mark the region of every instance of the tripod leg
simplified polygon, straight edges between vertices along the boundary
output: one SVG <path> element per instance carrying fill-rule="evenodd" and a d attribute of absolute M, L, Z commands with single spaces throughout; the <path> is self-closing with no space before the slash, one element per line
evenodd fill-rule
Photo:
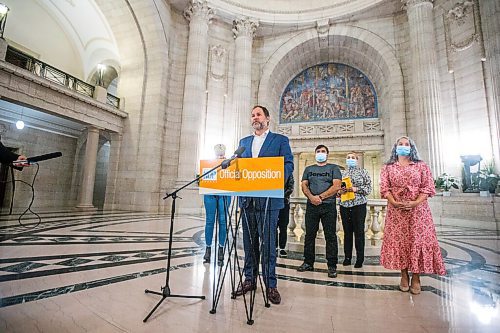
<path fill-rule="evenodd" d="M 170 288 L 169 284 L 171 261 L 172 252 L 173 234 L 173 228 L 175 216 L 175 205 L 177 196 L 175 191 L 172 196 L 173 200 L 172 201 L 171 213 L 170 226 L 169 238 L 168 249 L 168 256 L 167 260 L 166 275 L 165 286 L 161 288 L 162 292 L 161 293 L 145 289 L 145 293 L 150 293 L 162 296 L 162 298 L 143 320 L 145 323 L 149 318 L 160 305 L 167 297 L 187 298 L 194 299 L 205 299 L 205 296 L 178 295 L 170 294 Z"/>
<path fill-rule="evenodd" d="M 154 312 L 162 303 L 166 298 L 166 296 L 163 296 L 162 298 L 156 305 L 143 320 L 143 322 L 146 322 L 149 318 Z M 148 292 L 147 289 L 146 292 Z"/>

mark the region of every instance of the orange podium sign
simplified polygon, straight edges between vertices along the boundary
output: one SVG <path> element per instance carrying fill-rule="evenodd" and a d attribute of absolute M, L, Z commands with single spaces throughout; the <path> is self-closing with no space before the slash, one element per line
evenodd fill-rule
<path fill-rule="evenodd" d="M 233 161 L 229 167 L 225 169 L 217 169 L 200 179 L 199 188 L 199 194 L 205 194 L 235 196 L 264 197 L 277 198 L 284 198 L 284 157 L 262 157 L 260 158 L 239 158 Z M 200 160 L 200 174 L 203 174 L 219 164 L 222 160 Z"/>

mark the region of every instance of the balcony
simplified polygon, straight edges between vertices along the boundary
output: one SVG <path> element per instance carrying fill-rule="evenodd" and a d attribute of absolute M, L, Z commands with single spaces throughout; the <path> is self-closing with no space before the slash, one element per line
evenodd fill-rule
<path fill-rule="evenodd" d="M 70 89 L 80 94 L 93 98 L 95 87 L 77 78 L 26 54 L 8 45 L 5 61 L 19 67 L 29 71 L 34 74 L 47 80 Z M 118 109 L 120 105 L 120 100 L 119 98 L 108 93 L 105 103 Z"/>

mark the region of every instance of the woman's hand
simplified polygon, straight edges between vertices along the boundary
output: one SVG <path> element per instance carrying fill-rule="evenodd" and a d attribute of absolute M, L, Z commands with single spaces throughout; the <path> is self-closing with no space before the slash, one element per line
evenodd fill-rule
<path fill-rule="evenodd" d="M 404 204 L 405 205 L 403 202 L 399 202 L 394 200 L 389 201 L 389 203 L 394 207 L 399 209 L 404 208 Z"/>
<path fill-rule="evenodd" d="M 417 201 L 410 201 L 403 203 L 403 207 L 401 207 L 405 210 L 410 210 L 414 208 L 419 205 L 419 202 Z"/>

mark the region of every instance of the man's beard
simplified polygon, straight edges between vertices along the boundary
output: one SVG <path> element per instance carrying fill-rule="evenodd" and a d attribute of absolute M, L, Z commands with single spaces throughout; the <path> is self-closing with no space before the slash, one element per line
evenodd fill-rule
<path fill-rule="evenodd" d="M 266 126 L 264 122 L 260 122 L 256 121 L 252 123 L 252 126 L 254 130 L 261 130 L 266 128 Z"/>

